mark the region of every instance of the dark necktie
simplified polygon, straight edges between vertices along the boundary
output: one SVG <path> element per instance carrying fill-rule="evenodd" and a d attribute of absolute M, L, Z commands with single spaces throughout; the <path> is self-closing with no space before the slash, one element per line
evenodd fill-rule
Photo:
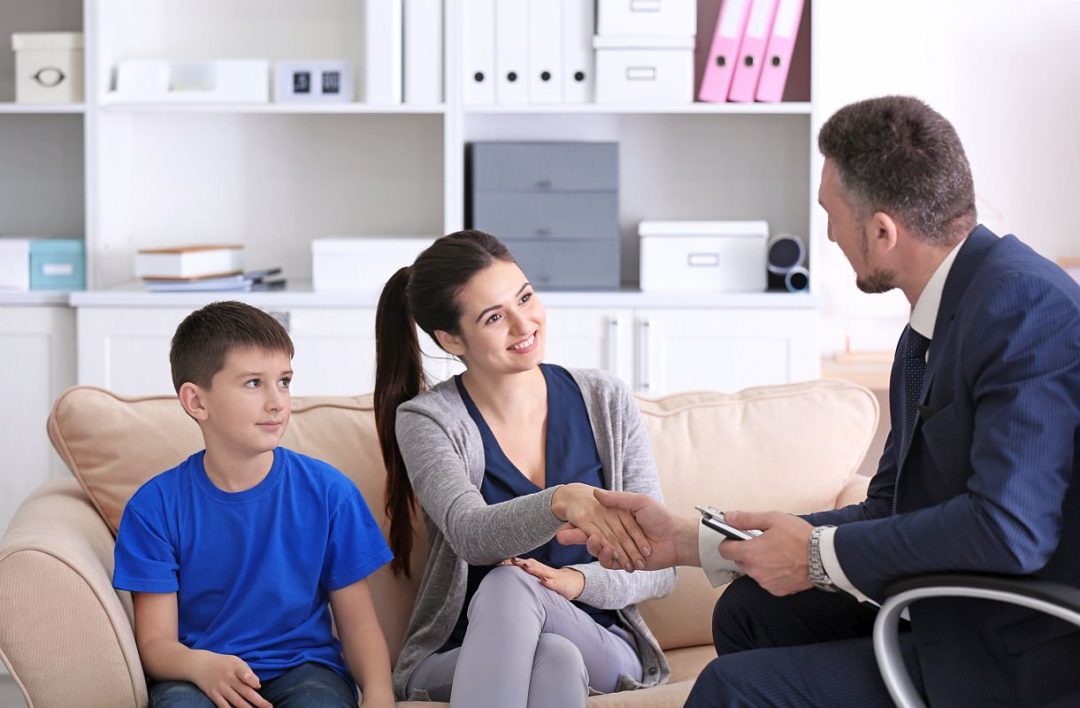
<path fill-rule="evenodd" d="M 906 331 L 902 352 L 902 359 L 904 383 L 905 417 L 903 430 L 905 447 L 909 444 L 913 435 L 920 400 L 920 396 L 926 368 L 926 353 L 931 340 L 920 334 L 909 326 Z"/>

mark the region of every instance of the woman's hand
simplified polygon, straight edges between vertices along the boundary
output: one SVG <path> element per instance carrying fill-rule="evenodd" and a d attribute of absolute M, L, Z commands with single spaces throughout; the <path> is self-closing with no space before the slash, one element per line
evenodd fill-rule
<path fill-rule="evenodd" d="M 555 516 L 581 530 L 586 536 L 600 539 L 603 548 L 609 551 L 613 563 L 630 572 L 646 567 L 645 558 L 651 555 L 651 549 L 643 532 L 632 513 L 621 509 L 613 509 L 601 505 L 594 494 L 595 487 L 578 483 L 559 486 L 552 496 L 552 511 Z"/>
<path fill-rule="evenodd" d="M 543 586 L 561 595 L 568 600 L 572 601 L 577 599 L 584 590 L 585 578 L 581 572 L 572 568 L 553 568 L 534 559 L 525 559 L 516 557 L 502 563 L 516 566 L 539 580 Z"/>

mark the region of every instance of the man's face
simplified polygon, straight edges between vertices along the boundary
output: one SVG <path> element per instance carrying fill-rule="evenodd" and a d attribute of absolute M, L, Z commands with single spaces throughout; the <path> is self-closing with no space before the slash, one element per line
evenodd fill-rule
<path fill-rule="evenodd" d="M 824 164 L 819 191 L 819 202 L 828 215 L 828 238 L 839 246 L 855 272 L 857 287 L 864 292 L 871 293 L 887 292 L 897 286 L 895 273 L 877 265 L 875 256 L 871 248 L 873 222 L 872 218 L 860 219 L 856 209 L 849 201 L 840 183 L 837 168 L 832 160 L 827 159 Z"/>

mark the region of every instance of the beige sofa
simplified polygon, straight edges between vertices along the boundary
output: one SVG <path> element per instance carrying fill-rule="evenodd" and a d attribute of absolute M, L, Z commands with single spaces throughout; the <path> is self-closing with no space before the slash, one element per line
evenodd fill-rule
<path fill-rule="evenodd" d="M 133 635 L 131 596 L 111 589 L 114 535 L 124 504 L 140 483 L 202 446 L 198 429 L 172 397 L 124 398 L 100 389 L 79 386 L 62 394 L 47 423 L 50 439 L 76 477 L 43 484 L 20 508 L 0 542 L 0 649 L 3 661 L 33 708 L 68 706 L 145 706 L 148 694 Z M 667 502 L 688 515 L 696 502 L 741 509 L 779 508 L 795 513 L 857 502 L 865 496 L 867 479 L 854 475 L 874 433 L 878 415 L 877 399 L 866 389 L 839 381 L 819 381 L 747 390 L 737 394 L 687 393 L 639 402 L 653 445 Z M 641 611 L 663 647 L 673 669 L 670 684 L 642 691 L 592 697 L 589 706 L 681 706 L 698 672 L 714 656 L 710 636 L 711 611 L 717 594 L 698 569 L 681 569 L 676 590 L 669 597 L 644 604 Z M 296 398 L 284 445 L 326 459 L 354 479 L 382 524 L 383 472 L 376 439 L 370 397 Z M 423 564 L 426 538 L 420 536 L 412 560 L 413 580 L 396 579 L 384 568 L 371 578 L 375 601 L 393 656 L 399 647 Z"/>

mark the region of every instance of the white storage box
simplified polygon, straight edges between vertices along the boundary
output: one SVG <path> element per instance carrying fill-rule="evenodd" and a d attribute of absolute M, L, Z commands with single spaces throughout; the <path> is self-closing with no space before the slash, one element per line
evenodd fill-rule
<path fill-rule="evenodd" d="M 112 101 L 139 103 L 197 103 L 201 102 L 268 103 L 270 96 L 270 63 L 266 60 L 217 60 L 197 62 L 174 62 L 159 60 L 142 59 L 122 61 L 117 66 L 115 91 L 109 95 Z"/>
<path fill-rule="evenodd" d="M 28 291 L 30 287 L 30 249 L 31 243 L 30 239 L 12 238 L 0 238 L 0 291 Z"/>
<path fill-rule="evenodd" d="M 78 103 L 84 100 L 84 69 L 83 34 L 70 32 L 36 33 L 16 33 L 12 35 L 12 47 L 15 52 L 16 87 L 16 103 L 51 104 Z"/>
<path fill-rule="evenodd" d="M 598 35 L 642 35 L 684 37 L 696 35 L 696 0 L 598 0 L 597 8 L 598 18 Z"/>
<path fill-rule="evenodd" d="M 677 291 L 762 292 L 766 290 L 768 223 L 763 221 L 644 221 L 639 224 L 640 250 L 640 285 L 642 291 Z"/>
<path fill-rule="evenodd" d="M 411 265 L 422 251 L 433 243 L 435 237 L 371 237 L 330 238 L 314 239 L 312 243 L 313 289 L 317 291 L 380 291 L 391 276 L 400 268 Z"/>
<path fill-rule="evenodd" d="M 694 41 L 692 37 L 679 38 L 657 37 L 611 37 L 597 36 L 593 38 L 596 51 L 596 102 L 610 104 L 680 104 L 693 102 L 694 65 L 693 56 Z"/>

